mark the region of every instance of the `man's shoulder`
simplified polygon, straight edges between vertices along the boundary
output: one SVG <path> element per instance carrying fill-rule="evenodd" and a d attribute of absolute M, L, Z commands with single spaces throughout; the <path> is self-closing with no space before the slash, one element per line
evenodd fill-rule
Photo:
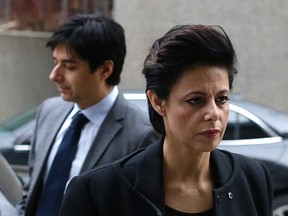
<path fill-rule="evenodd" d="M 97 182 L 102 181 L 106 183 L 112 180 L 117 180 L 115 179 L 119 178 L 123 180 L 122 178 L 127 178 L 127 174 L 128 172 L 130 176 L 135 174 L 140 161 L 143 159 L 145 148 L 141 148 L 119 159 L 104 165 L 95 168 L 91 170 L 89 170 L 79 175 L 80 177 L 81 178 L 85 181 Z"/>
<path fill-rule="evenodd" d="M 40 108 L 43 109 L 47 110 L 54 109 L 52 110 L 59 109 L 60 109 L 66 106 L 68 107 L 73 106 L 73 103 L 72 102 L 68 102 L 64 100 L 60 97 L 53 97 L 46 99 L 41 103 Z"/>
<path fill-rule="evenodd" d="M 45 116 L 49 117 L 50 118 L 55 115 L 58 116 L 58 114 L 61 114 L 61 116 L 65 113 L 73 108 L 73 103 L 64 101 L 61 97 L 53 97 L 45 100 L 41 103 L 38 109 L 38 117 L 42 116 L 42 118 L 46 118 Z"/>
<path fill-rule="evenodd" d="M 122 112 L 124 113 L 126 118 L 134 120 L 135 119 L 144 121 L 146 123 L 150 124 L 148 114 L 148 112 L 143 111 L 140 107 L 134 104 L 128 100 L 124 98 L 123 94 L 119 93 L 119 94 L 116 101 L 114 105 L 115 107 L 114 111 L 117 110 L 116 112 Z"/>
<path fill-rule="evenodd" d="M 56 97 L 51 97 L 46 99 L 41 103 L 45 105 L 58 104 L 67 104 L 71 102 L 64 101 L 60 96 L 54 96 Z"/>

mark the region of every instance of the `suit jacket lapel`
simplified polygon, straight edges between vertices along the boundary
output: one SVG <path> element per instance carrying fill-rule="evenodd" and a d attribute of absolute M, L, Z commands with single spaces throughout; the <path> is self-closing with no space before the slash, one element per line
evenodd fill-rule
<path fill-rule="evenodd" d="M 41 133 L 41 137 L 39 137 L 37 143 L 39 143 L 36 150 L 37 151 L 39 155 L 36 157 L 39 159 L 36 164 L 35 162 L 34 172 L 39 172 L 35 175 L 39 176 L 40 172 L 45 167 L 43 167 L 46 162 L 47 159 L 52 145 L 53 145 L 55 138 L 58 132 L 67 116 L 71 111 L 73 107 L 73 103 L 64 103 L 59 106 L 59 104 L 55 105 L 55 106 L 53 110 L 51 110 L 49 114 L 45 113 L 45 116 L 40 117 L 42 118 L 43 117 L 42 121 L 39 123 L 46 122 L 42 125 L 46 127 L 44 128 L 43 129 L 43 133 Z M 56 106 L 57 108 L 56 110 L 55 108 Z M 58 110 L 58 112 L 55 111 Z"/>
<path fill-rule="evenodd" d="M 125 113 L 127 108 L 125 104 L 125 100 L 121 94 L 119 94 L 113 106 L 107 115 L 100 128 L 94 140 L 86 158 L 83 165 L 81 169 L 81 173 L 85 171 L 89 170 L 94 167 L 98 164 L 101 157 L 104 153 L 107 148 L 112 144 L 113 146 L 113 141 L 119 130 L 123 127 L 121 123 L 121 120 L 125 117 Z"/>

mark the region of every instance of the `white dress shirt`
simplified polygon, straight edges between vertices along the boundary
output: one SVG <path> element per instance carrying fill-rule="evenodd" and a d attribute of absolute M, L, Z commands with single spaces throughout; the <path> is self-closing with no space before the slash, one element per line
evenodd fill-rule
<path fill-rule="evenodd" d="M 81 111 L 89 120 L 82 130 L 79 142 L 78 143 L 78 149 L 75 158 L 74 158 L 70 172 L 70 179 L 75 176 L 78 175 L 86 157 L 91 146 L 93 141 L 95 138 L 102 123 L 115 102 L 119 92 L 118 88 L 115 86 L 109 94 L 98 103 L 86 109 Z M 47 178 L 49 170 L 65 133 L 71 122 L 73 117 L 80 109 L 77 104 L 75 104 L 73 109 L 64 122 L 61 128 L 58 133 L 52 148 L 48 159 L 45 179 Z"/>

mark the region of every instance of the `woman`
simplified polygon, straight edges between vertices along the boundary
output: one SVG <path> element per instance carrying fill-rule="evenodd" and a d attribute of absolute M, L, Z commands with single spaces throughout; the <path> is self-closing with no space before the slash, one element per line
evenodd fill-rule
<path fill-rule="evenodd" d="M 229 113 L 229 101 L 233 80 L 237 72 L 235 68 L 236 58 L 233 47 L 228 37 L 222 28 L 217 26 L 189 25 L 182 25 L 173 28 L 154 43 L 144 63 L 143 73 L 147 81 L 146 91 L 148 99 L 149 114 L 151 122 L 154 128 L 163 135 L 163 139 L 121 160 L 73 179 L 68 187 L 62 207 L 61 215 L 134 216 L 141 216 L 164 215 L 168 216 L 195 215 L 264 216 L 272 215 L 271 205 L 272 199 L 271 181 L 266 168 L 260 163 L 242 156 L 217 149 L 225 131 Z"/>

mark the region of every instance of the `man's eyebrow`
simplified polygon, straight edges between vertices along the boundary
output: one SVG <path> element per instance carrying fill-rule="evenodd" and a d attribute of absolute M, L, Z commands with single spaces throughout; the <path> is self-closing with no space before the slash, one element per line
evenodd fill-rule
<path fill-rule="evenodd" d="M 76 62 L 72 59 L 68 58 L 66 59 L 61 59 L 60 62 L 67 63 L 74 63 Z M 52 60 L 58 61 L 55 57 L 51 57 L 54 59 Z"/>
<path fill-rule="evenodd" d="M 76 62 L 72 59 L 63 59 L 62 62 L 67 63 L 74 63 Z"/>

